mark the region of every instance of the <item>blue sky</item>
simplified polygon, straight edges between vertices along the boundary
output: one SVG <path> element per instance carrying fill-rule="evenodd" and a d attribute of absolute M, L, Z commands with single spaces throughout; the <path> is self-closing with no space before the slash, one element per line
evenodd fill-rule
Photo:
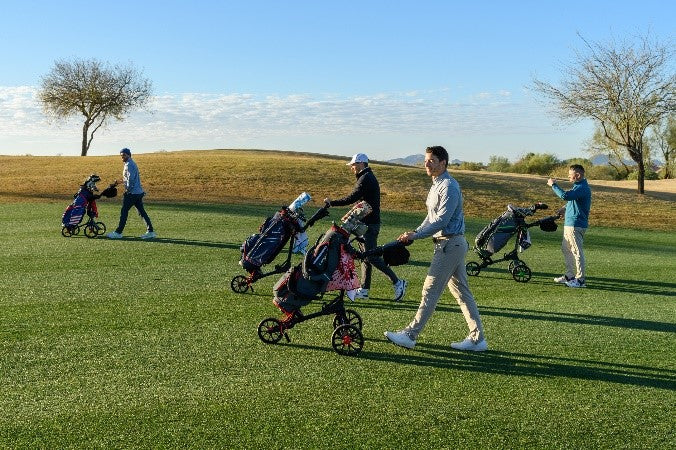
<path fill-rule="evenodd" d="M 670 1 L 462 1 L 212 1 L 119 1 L 115 2 L 0 0 L 0 53 L 4 59 L 0 73 L 0 154 L 79 155 L 81 119 L 48 123 L 36 98 L 37 87 L 57 59 L 94 58 L 112 63 L 135 64 L 153 83 L 154 95 L 150 112 L 135 111 L 123 122 L 113 122 L 95 135 L 90 155 L 114 154 L 125 145 L 138 152 L 187 149 L 246 148 L 279 149 L 345 155 L 363 151 L 374 159 L 389 159 L 423 152 L 428 145 L 444 145 L 455 159 L 486 162 L 491 154 L 515 160 L 527 152 L 548 152 L 563 158 L 583 155 L 584 144 L 594 130 L 591 122 L 562 123 L 527 89 L 534 76 L 557 83 L 562 69 L 584 45 L 578 34 L 591 41 L 630 40 L 647 33 L 660 42 L 674 44 L 676 8 Z"/>

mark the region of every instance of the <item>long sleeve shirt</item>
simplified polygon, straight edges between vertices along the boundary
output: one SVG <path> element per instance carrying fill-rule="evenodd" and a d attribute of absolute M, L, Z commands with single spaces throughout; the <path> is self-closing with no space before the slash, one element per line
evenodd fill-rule
<path fill-rule="evenodd" d="M 464 234 L 465 228 L 462 193 L 458 182 L 447 171 L 434 178 L 426 200 L 427 211 L 427 215 L 424 220 L 416 229 L 412 238 L 414 240 L 432 236 L 435 237 Z"/>
<path fill-rule="evenodd" d="M 123 180 L 126 192 L 132 194 L 142 194 L 144 193 L 143 189 L 141 185 L 139 169 L 135 163 L 130 157 L 124 165 L 123 172 Z"/>
<path fill-rule="evenodd" d="M 353 190 L 349 195 L 343 198 L 331 201 L 331 206 L 340 206 L 349 205 L 360 200 L 366 201 L 372 207 L 372 212 L 361 221 L 366 224 L 381 224 L 380 211 L 380 188 L 377 180 L 370 167 L 367 167 L 355 175 L 357 180 Z"/>
<path fill-rule="evenodd" d="M 567 201 L 564 222 L 564 226 L 571 226 L 575 227 L 588 228 L 588 222 L 591 205 L 591 190 L 586 179 L 583 179 L 574 183 L 572 190 L 565 191 L 555 183 L 552 186 L 554 193 L 563 200 Z"/>

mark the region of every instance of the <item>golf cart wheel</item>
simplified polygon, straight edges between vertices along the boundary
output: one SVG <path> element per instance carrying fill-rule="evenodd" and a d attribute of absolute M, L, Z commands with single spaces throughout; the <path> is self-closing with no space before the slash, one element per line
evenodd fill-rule
<path fill-rule="evenodd" d="M 279 320 L 274 318 L 267 318 L 260 322 L 258 329 L 258 335 L 261 341 L 267 344 L 272 344 L 276 343 L 280 341 L 284 334 L 283 326 Z"/>
<path fill-rule="evenodd" d="M 530 269 L 525 263 L 521 262 L 515 265 L 512 271 L 512 275 L 515 281 L 519 282 L 524 283 L 528 282 L 531 278 L 532 273 Z"/>
<path fill-rule="evenodd" d="M 362 329 L 363 323 L 361 316 L 355 311 L 350 309 L 346 309 L 344 318 L 337 314 L 335 315 L 333 323 L 333 328 L 335 329 L 342 325 L 348 324 L 356 326 L 360 330 Z"/>
<path fill-rule="evenodd" d="M 86 224 L 84 227 L 84 233 L 87 238 L 93 238 L 97 237 L 98 233 L 96 224 L 92 222 L 91 224 Z"/>
<path fill-rule="evenodd" d="M 472 276 L 478 276 L 481 270 L 481 268 L 479 264 L 475 262 L 470 262 L 466 264 L 466 271 L 467 275 Z"/>
<path fill-rule="evenodd" d="M 100 235 L 98 236 L 105 234 L 106 230 L 106 225 L 102 222 L 96 222 L 97 235 Z"/>
<path fill-rule="evenodd" d="M 332 334 L 332 347 L 337 353 L 346 356 L 355 356 L 360 353 L 364 343 L 364 339 L 362 333 L 355 325 L 345 324 L 337 327 Z"/>
<path fill-rule="evenodd" d="M 67 227 L 63 226 L 65 227 L 62 227 L 61 232 L 62 236 L 66 237 L 70 237 L 73 235 L 71 229 Z"/>
<path fill-rule="evenodd" d="M 246 277 L 242 276 L 243 275 L 238 275 L 233 278 L 231 282 L 231 289 L 236 293 L 245 293 L 250 287 Z"/>

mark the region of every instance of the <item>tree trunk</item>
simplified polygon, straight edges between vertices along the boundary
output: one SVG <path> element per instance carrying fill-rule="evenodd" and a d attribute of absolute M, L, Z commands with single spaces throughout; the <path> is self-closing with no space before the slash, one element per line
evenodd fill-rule
<path fill-rule="evenodd" d="M 81 156 L 86 156 L 88 151 L 89 146 L 88 139 L 88 132 L 89 124 L 86 120 L 83 126 L 82 137 L 82 141 Z"/>
<path fill-rule="evenodd" d="M 638 166 L 638 175 L 637 179 L 638 183 L 638 194 L 644 194 L 644 188 L 645 166 L 643 162 L 644 161 L 639 161 L 641 162 L 637 162 Z"/>

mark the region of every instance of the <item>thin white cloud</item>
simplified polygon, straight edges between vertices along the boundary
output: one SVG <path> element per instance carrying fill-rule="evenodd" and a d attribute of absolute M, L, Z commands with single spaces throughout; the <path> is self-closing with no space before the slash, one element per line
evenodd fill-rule
<path fill-rule="evenodd" d="M 542 120 L 542 111 L 533 103 L 520 103 L 513 100 L 510 91 L 480 92 L 462 102 L 448 100 L 449 91 L 444 89 L 437 91 L 415 91 L 354 96 L 327 95 L 321 96 L 304 94 L 260 97 L 250 94 L 216 94 L 190 93 L 157 95 L 153 98 L 148 111 L 135 111 L 124 122 L 112 122 L 95 136 L 93 146 L 121 142 L 147 142 L 155 149 L 174 148 L 223 148 L 233 141 L 256 148 L 259 141 L 273 142 L 276 136 L 288 143 L 289 137 L 407 134 L 441 136 L 506 135 L 518 133 L 534 134 L 551 132 L 551 122 Z M 65 122 L 52 123 L 46 119 L 37 98 L 37 89 L 32 86 L 0 87 L 0 154 L 7 153 L 6 147 L 20 143 L 40 144 L 43 149 L 60 148 L 66 143 L 71 147 L 78 148 L 79 117 L 75 117 Z"/>

